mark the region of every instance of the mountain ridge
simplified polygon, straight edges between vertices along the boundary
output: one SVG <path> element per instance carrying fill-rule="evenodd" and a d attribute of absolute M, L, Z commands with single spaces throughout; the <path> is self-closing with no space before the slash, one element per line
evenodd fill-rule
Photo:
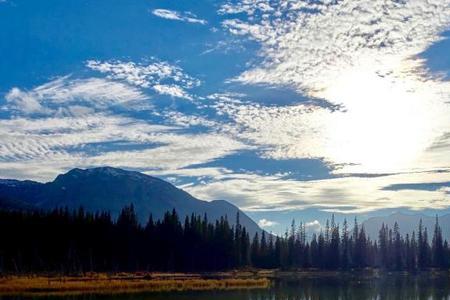
<path fill-rule="evenodd" d="M 178 188 L 172 184 L 159 178 L 144 174 L 139 172 L 110 167 L 99 167 L 86 169 L 74 168 L 63 174 L 59 174 L 53 181 L 41 183 L 28 180 L 0 179 L 0 208 L 15 209 L 42 209 L 47 210 L 59 207 L 66 207 L 70 209 L 77 209 L 81 207 L 88 211 L 109 211 L 113 217 L 117 217 L 120 211 L 124 206 L 132 204 L 135 208 L 140 222 L 144 224 L 151 213 L 154 218 L 162 218 L 164 213 L 175 209 L 179 215 L 181 219 L 192 214 L 201 215 L 207 214 L 209 220 L 213 221 L 226 216 L 231 224 L 235 224 L 235 217 L 239 212 L 241 224 L 246 227 L 250 234 L 262 231 L 257 224 L 236 206 L 225 200 L 204 201 L 196 198 L 183 190 Z"/>

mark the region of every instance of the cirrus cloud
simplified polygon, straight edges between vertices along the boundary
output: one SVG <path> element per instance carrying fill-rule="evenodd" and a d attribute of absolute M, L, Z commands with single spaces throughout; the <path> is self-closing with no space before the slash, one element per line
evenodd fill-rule
<path fill-rule="evenodd" d="M 127 104 L 129 107 L 133 104 L 144 104 L 148 97 L 137 89 L 126 84 L 100 78 L 73 79 L 69 76 L 65 76 L 33 88 L 30 92 L 16 87 L 11 89 L 6 95 L 7 107 L 3 109 L 14 110 L 19 113 L 30 114 L 73 114 L 90 112 L 93 109 L 101 110 L 114 105 L 123 105 Z"/>
<path fill-rule="evenodd" d="M 207 21 L 202 19 L 197 18 L 197 16 L 190 12 L 186 12 L 182 13 L 176 11 L 165 9 L 154 9 L 153 11 L 152 9 L 152 14 L 156 16 L 164 19 L 180 21 L 191 23 L 196 23 L 204 25 L 207 24 Z"/>

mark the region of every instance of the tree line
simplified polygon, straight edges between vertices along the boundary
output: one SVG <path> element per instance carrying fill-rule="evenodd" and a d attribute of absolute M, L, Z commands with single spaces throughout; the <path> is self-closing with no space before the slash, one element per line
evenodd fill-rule
<path fill-rule="evenodd" d="M 151 214 L 145 225 L 139 224 L 133 205 L 124 207 L 116 220 L 108 212 L 90 213 L 81 208 L 77 210 L 57 209 L 50 212 L 38 211 L 29 212 L 11 211 L 0 211 L 0 273 L 56 272 L 63 273 L 138 271 L 213 271 L 252 267 L 293 269 L 312 268 L 322 270 L 344 270 L 369 267 L 393 270 L 424 270 L 431 267 L 445 269 L 450 268 L 450 251 L 447 241 L 443 240 L 438 218 L 430 242 L 427 229 L 420 222 L 416 233 L 401 235 L 397 223 L 392 229 L 384 225 L 380 229 L 378 239 L 373 241 L 367 236 L 364 228 L 355 221 L 351 229 L 345 220 L 342 227 L 331 218 L 320 233 L 307 237 L 306 226 L 303 222 L 298 227 L 293 220 L 290 230 L 280 237 L 262 231 L 251 238 L 245 227 L 240 224 L 238 213 L 233 226 L 225 216 L 217 220 L 208 220 L 207 216 L 192 215 L 181 221 L 176 211 L 167 212 L 160 220 L 154 220 Z"/>
<path fill-rule="evenodd" d="M 367 268 L 377 268 L 394 271 L 415 271 L 426 270 L 431 268 L 442 269 L 450 269 L 450 249 L 447 241 L 443 239 L 441 227 L 437 216 L 431 239 L 428 235 L 428 230 L 420 220 L 417 229 L 410 234 L 402 235 L 398 223 L 391 228 L 384 224 L 380 228 L 377 240 L 371 240 L 366 233 L 364 226 L 357 223 L 356 217 L 351 229 L 346 219 L 341 225 L 335 223 L 333 216 L 319 233 L 313 235 L 309 240 L 306 233 L 306 223 L 301 223 L 297 228 L 293 220 L 290 231 L 285 232 L 283 237 L 276 237 L 274 245 L 272 235 L 267 243 L 266 235 L 263 231 L 261 238 L 257 236 L 253 239 L 251 261 L 256 267 L 293 269 L 304 268 L 312 268 L 322 270 L 343 270 Z"/>

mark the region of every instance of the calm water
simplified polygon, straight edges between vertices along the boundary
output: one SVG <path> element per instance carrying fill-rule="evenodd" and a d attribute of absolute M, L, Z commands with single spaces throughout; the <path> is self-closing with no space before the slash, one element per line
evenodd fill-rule
<path fill-rule="evenodd" d="M 319 278 L 281 280 L 274 283 L 270 289 L 256 290 L 226 291 L 193 292 L 148 294 L 138 294 L 107 296 L 91 296 L 63 297 L 52 297 L 48 299 L 57 300 L 164 300 L 277 300 L 304 300 L 353 299 L 361 300 L 370 299 L 425 299 L 429 300 L 442 299 L 450 299 L 450 276 L 431 277 L 427 274 L 422 276 L 389 276 L 379 279 L 368 279 L 364 280 L 336 278 L 331 279 Z M 25 300 L 25 298 L 14 297 L 18 300 Z"/>

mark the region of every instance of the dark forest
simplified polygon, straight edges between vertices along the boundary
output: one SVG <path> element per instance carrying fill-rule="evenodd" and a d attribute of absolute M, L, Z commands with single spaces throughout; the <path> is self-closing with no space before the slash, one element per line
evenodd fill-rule
<path fill-rule="evenodd" d="M 376 240 L 369 239 L 363 226 L 359 225 L 356 219 L 350 227 L 346 221 L 341 225 L 335 224 L 333 216 L 320 233 L 307 236 L 304 222 L 296 226 L 293 221 L 291 228 L 281 237 L 262 231 L 251 238 L 243 225 L 239 225 L 239 215 L 235 216 L 237 225 L 231 226 L 226 216 L 217 221 L 209 222 L 207 216 L 192 215 L 181 221 L 175 210 L 166 213 L 162 220 L 155 220 L 150 216 L 145 226 L 139 224 L 133 206 L 124 207 L 116 220 L 108 212 L 90 213 L 83 210 L 56 209 L 50 212 L 38 212 L 0 211 L 0 273 L 25 273 L 52 272 L 71 274 L 87 272 L 150 271 L 215 271 L 248 268 L 279 268 L 289 270 L 307 269 L 326 270 L 343 270 L 367 268 L 376 268 L 395 271 L 406 270 L 410 271 L 425 270 L 431 268 L 448 269 L 450 261 L 450 251 L 447 241 L 443 240 L 438 218 L 431 233 L 419 223 L 415 232 L 402 237 L 397 224 L 392 228 L 383 225 Z"/>

